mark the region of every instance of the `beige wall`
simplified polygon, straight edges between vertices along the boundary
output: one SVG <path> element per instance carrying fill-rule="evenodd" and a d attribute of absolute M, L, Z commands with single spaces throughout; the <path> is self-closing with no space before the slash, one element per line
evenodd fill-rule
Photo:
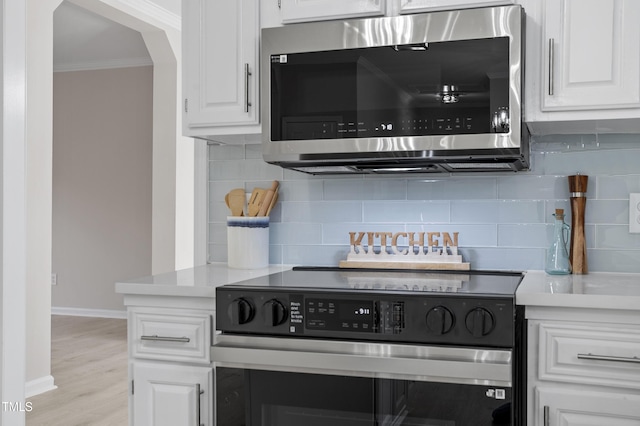
<path fill-rule="evenodd" d="M 114 283 L 119 280 L 128 279 L 151 274 L 153 121 L 153 66 L 103 70 L 54 73 L 53 90 L 53 209 L 52 236 L 52 272 L 57 273 L 57 285 L 52 288 L 52 307 L 124 311 L 122 296 L 114 293 Z"/>

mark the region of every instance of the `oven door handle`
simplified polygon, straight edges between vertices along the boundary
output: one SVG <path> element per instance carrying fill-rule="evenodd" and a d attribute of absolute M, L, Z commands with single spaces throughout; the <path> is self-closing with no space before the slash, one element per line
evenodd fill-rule
<path fill-rule="evenodd" d="M 282 371 L 301 372 L 320 374 L 351 375 L 369 377 L 410 379 L 414 380 L 493 385 L 510 387 L 512 382 L 512 367 L 510 363 L 495 363 L 465 360 L 447 359 L 393 357 L 385 356 L 371 356 L 356 354 L 299 351 L 214 345 L 211 349 L 212 359 L 216 366 Z"/>

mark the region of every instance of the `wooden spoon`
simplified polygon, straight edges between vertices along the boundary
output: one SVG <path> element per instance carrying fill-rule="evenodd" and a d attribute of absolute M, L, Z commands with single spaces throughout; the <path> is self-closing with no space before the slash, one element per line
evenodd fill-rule
<path fill-rule="evenodd" d="M 243 216 L 243 213 L 245 206 L 246 197 L 244 189 L 238 188 L 239 189 L 234 189 L 228 193 L 225 199 L 231 211 L 232 216 Z"/>
<path fill-rule="evenodd" d="M 272 201 L 278 189 L 279 185 L 278 181 L 274 180 L 271 187 L 267 191 L 261 203 L 260 209 L 258 215 L 259 216 L 266 216 L 268 211 L 272 205 Z"/>

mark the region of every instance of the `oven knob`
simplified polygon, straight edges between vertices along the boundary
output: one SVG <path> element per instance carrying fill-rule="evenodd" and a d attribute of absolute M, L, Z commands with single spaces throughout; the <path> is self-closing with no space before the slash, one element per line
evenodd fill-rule
<path fill-rule="evenodd" d="M 494 327 L 494 318 L 490 311 L 481 307 L 477 307 L 469 312 L 466 317 L 466 326 L 469 332 L 475 337 L 482 337 L 490 334 Z"/>
<path fill-rule="evenodd" d="M 270 326 L 276 326 L 284 323 L 287 318 L 287 310 L 282 303 L 275 299 L 271 299 L 264 303 L 263 308 L 263 317 L 265 325 Z"/>
<path fill-rule="evenodd" d="M 443 306 L 437 306 L 428 311 L 426 317 L 426 321 L 428 330 L 436 334 L 440 334 L 440 335 L 448 333 L 453 327 L 454 321 L 454 317 L 450 310 Z"/>
<path fill-rule="evenodd" d="M 245 324 L 249 322 L 253 319 L 254 313 L 254 309 L 251 303 L 247 300 L 243 298 L 237 298 L 231 302 L 228 308 L 228 315 L 233 325 L 238 325 Z"/>

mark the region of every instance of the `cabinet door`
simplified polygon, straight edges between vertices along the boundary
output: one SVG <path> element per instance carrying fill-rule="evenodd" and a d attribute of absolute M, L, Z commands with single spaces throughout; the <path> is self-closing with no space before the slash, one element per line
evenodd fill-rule
<path fill-rule="evenodd" d="M 349 1 L 341 0 L 281 0 L 281 18 L 283 23 L 290 23 L 310 21 L 315 21 L 370 16 L 379 16 L 384 14 L 385 8 L 385 0 L 353 0 Z"/>
<path fill-rule="evenodd" d="M 536 388 L 536 395 L 537 400 L 533 426 L 584 426 L 588 425 L 629 426 L 640 424 L 640 395 L 623 394 L 593 391 L 579 391 L 563 389 L 559 388 Z"/>
<path fill-rule="evenodd" d="M 196 136 L 203 133 L 200 129 L 214 128 L 208 134 L 227 134 L 227 130 L 214 130 L 218 127 L 257 124 L 259 119 L 258 108 L 259 103 L 258 96 L 259 59 L 258 41 L 259 21 L 258 0 L 215 1 L 211 0 L 183 0 L 183 76 L 185 135 Z"/>
<path fill-rule="evenodd" d="M 133 368 L 134 391 L 133 398 L 134 425 L 139 426 L 149 425 L 158 426 L 186 426 L 199 425 L 212 426 L 213 399 L 212 392 L 212 385 L 213 369 L 209 367 L 182 366 L 167 364 L 158 364 L 135 362 Z"/>
<path fill-rule="evenodd" d="M 624 108 L 640 108 L 640 24 L 640 3 L 636 0 L 545 0 L 543 4 L 542 35 L 543 68 L 541 74 L 545 83 L 541 103 L 542 111 Z"/>
<path fill-rule="evenodd" d="M 435 10 L 448 10 L 462 8 L 484 7 L 509 4 L 513 4 L 513 1 L 507 0 L 436 0 L 400 0 L 400 13 L 414 13 Z"/>

